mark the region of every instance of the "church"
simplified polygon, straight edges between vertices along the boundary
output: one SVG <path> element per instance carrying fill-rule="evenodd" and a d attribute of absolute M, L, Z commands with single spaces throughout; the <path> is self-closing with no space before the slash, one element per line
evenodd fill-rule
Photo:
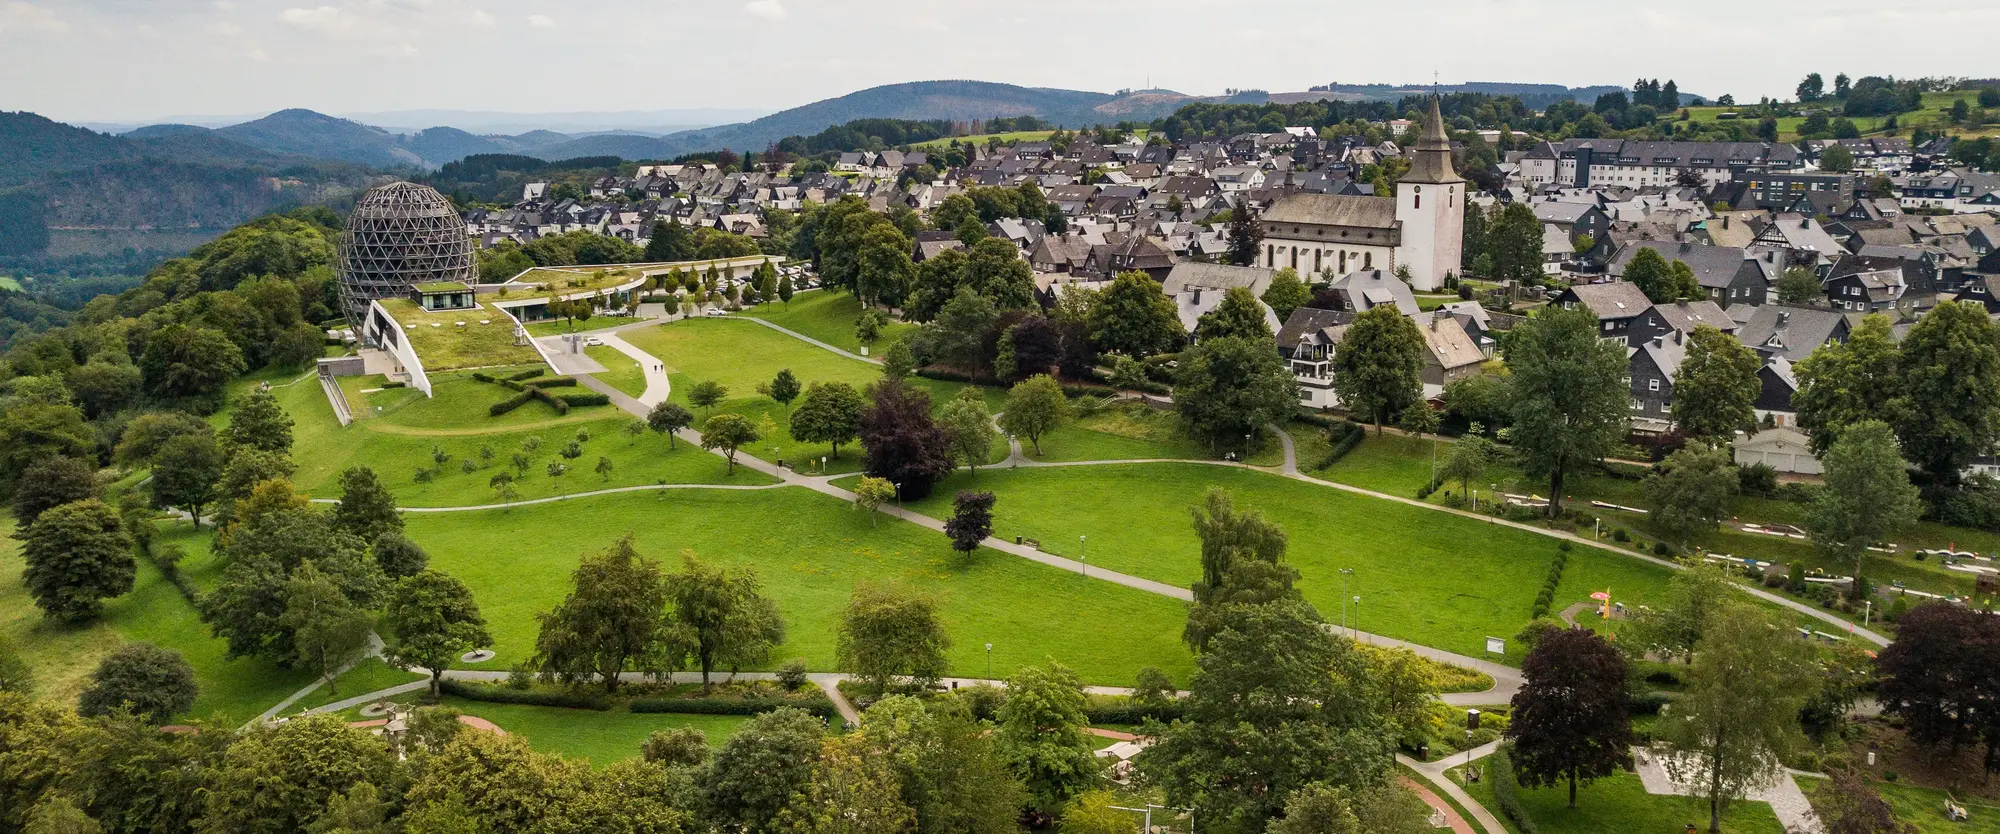
<path fill-rule="evenodd" d="M 1412 152 L 1410 170 L 1397 181 L 1395 196 L 1346 196 L 1296 193 L 1277 199 L 1261 218 L 1264 237 L 1263 267 L 1295 269 L 1307 282 L 1317 273 L 1334 278 L 1364 270 L 1408 268 L 1411 286 L 1418 291 L 1435 291 L 1443 286 L 1445 277 L 1461 271 L 1463 203 L 1466 198 L 1466 181 L 1455 172 L 1449 140 L 1443 128 L 1438 97 L 1432 96 L 1420 138 Z"/>

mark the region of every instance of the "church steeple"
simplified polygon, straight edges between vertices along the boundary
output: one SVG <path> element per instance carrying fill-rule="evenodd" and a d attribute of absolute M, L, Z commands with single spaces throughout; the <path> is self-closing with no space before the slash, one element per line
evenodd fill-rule
<path fill-rule="evenodd" d="M 1412 164 L 1408 172 L 1397 181 L 1400 183 L 1443 184 L 1465 182 L 1456 172 L 1452 160 L 1450 142 L 1443 128 L 1439 96 L 1434 93 L 1429 102 L 1430 108 L 1424 119 L 1422 134 L 1412 152 Z"/>

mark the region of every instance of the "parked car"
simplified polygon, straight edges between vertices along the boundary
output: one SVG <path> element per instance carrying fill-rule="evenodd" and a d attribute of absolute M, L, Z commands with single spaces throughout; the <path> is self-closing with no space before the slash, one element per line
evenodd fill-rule
<path fill-rule="evenodd" d="M 585 341 L 586 346 L 603 346 L 605 343 L 600 337 L 588 337 Z"/>

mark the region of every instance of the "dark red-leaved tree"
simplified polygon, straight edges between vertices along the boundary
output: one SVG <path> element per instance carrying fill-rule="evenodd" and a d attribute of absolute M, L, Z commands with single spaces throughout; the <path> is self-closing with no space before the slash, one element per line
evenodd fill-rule
<path fill-rule="evenodd" d="M 1622 762 L 1632 738 L 1628 708 L 1627 664 L 1623 656 L 1606 641 L 1587 629 L 1575 628 L 1550 631 L 1524 659 L 1522 670 L 1526 682 L 1512 699 L 1513 715 L 1507 734 L 1514 742 L 1513 760 L 1516 777 L 1523 786 L 1538 787 L 1568 782 L 1570 807 L 1575 807 L 1578 784 L 1613 774 Z"/>
<path fill-rule="evenodd" d="M 945 532 L 951 540 L 954 549 L 969 556 L 992 531 L 992 511 L 996 498 L 992 492 L 961 491 L 955 497 L 953 515 L 946 521 Z"/>
<path fill-rule="evenodd" d="M 1885 712 L 1901 718 L 1911 739 L 1926 746 L 1957 745 L 1984 739 L 1986 746 L 1986 766 L 1989 772 L 2000 768 L 2000 718 L 1989 706 L 2000 694 L 2000 619 L 1954 603 L 1934 602 L 1915 607 L 1899 618 L 1897 640 L 1881 652 L 1877 660 L 1878 696 Z"/>
<path fill-rule="evenodd" d="M 928 496 L 936 482 L 949 474 L 954 468 L 950 435 L 933 420 L 929 392 L 908 385 L 899 380 L 885 380 L 872 387 L 873 404 L 861 415 L 858 436 L 865 450 L 864 467 L 866 474 L 896 483 L 901 498 L 913 500 Z"/>
<path fill-rule="evenodd" d="M 1040 374 L 1052 373 L 1063 360 L 1064 348 L 1062 334 L 1047 318 L 1038 315 L 1024 318 L 1013 326 L 1008 337 L 1012 343 L 1015 359 L 1015 378 L 1005 382 L 1016 382 Z"/>

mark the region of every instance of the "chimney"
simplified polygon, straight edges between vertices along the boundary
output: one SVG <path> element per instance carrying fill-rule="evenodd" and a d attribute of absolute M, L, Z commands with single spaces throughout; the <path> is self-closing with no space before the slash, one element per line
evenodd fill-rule
<path fill-rule="evenodd" d="M 1198 307 L 1201 302 L 1202 289 L 1199 287 L 1193 287 L 1192 304 Z"/>
<path fill-rule="evenodd" d="M 1728 229 L 1730 226 L 1730 222 L 1731 218 L 1726 215 L 1722 217 L 1723 224 L 1723 228 Z"/>

